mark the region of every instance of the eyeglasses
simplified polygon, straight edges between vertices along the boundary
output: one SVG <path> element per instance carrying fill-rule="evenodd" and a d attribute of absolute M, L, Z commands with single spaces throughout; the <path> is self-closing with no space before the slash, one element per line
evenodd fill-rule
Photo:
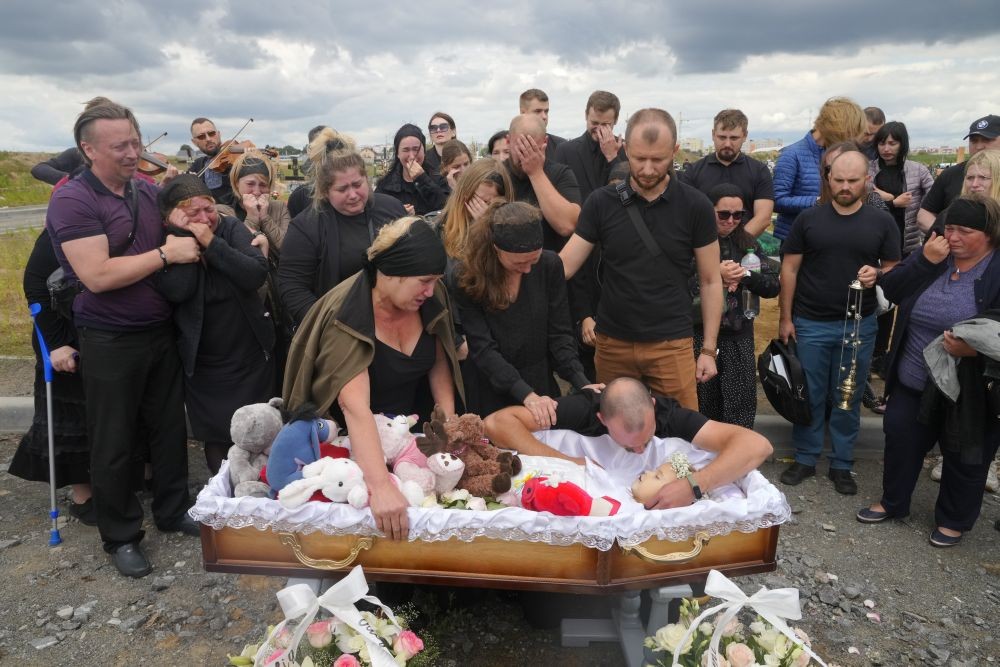
<path fill-rule="evenodd" d="M 446 123 L 436 125 L 432 124 L 428 126 L 430 132 L 434 133 L 447 132 L 450 128 L 450 124 Z"/>
<path fill-rule="evenodd" d="M 218 132 L 214 130 L 213 131 L 205 132 L 194 136 L 193 138 L 200 141 L 208 138 L 217 136 Z"/>
<path fill-rule="evenodd" d="M 719 220 L 726 221 L 731 218 L 737 222 L 741 221 L 744 211 L 739 210 L 737 211 L 717 211 L 717 216 Z"/>

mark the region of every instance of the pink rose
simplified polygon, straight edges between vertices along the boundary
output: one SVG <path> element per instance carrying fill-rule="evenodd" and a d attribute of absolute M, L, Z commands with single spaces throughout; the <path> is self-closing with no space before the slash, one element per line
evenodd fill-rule
<path fill-rule="evenodd" d="M 336 659 L 332 665 L 332 667 L 360 667 L 360 664 L 355 656 L 349 653 L 344 653 Z"/>
<path fill-rule="evenodd" d="M 401 658 L 404 660 L 408 660 L 413 656 L 423 650 L 424 646 L 423 642 L 416 634 L 409 630 L 402 630 L 396 637 L 393 643 L 393 650 L 397 658 Z"/>
<path fill-rule="evenodd" d="M 306 630 L 306 634 L 310 645 L 314 648 L 323 648 L 332 643 L 332 635 L 329 621 L 313 622 Z"/>
<path fill-rule="evenodd" d="M 756 663 L 755 655 L 750 647 L 742 643 L 732 643 L 727 646 L 726 651 L 726 656 L 730 663 L 731 667 L 750 667 Z"/>
<path fill-rule="evenodd" d="M 265 666 L 275 664 L 285 655 L 286 651 L 284 649 L 280 649 L 275 651 L 269 656 L 264 661 Z"/>

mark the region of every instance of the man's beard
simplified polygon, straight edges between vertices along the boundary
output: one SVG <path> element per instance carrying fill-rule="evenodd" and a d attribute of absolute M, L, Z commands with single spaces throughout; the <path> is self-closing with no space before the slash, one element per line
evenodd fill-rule
<path fill-rule="evenodd" d="M 849 207 L 861 199 L 861 195 L 850 191 L 840 191 L 835 196 L 835 201 L 843 207 Z"/>
<path fill-rule="evenodd" d="M 734 160 L 737 156 L 737 152 L 730 148 L 725 148 L 717 151 L 717 157 L 728 162 Z"/>
<path fill-rule="evenodd" d="M 219 152 L 220 145 L 210 149 L 206 149 L 204 152 L 207 156 L 212 157 L 216 156 Z"/>

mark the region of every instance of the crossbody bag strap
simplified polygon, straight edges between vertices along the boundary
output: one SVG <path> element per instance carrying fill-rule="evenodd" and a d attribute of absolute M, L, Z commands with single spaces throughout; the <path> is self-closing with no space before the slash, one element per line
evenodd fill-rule
<path fill-rule="evenodd" d="M 662 254 L 662 250 L 652 237 L 639 212 L 633 205 L 633 194 L 625 181 L 617 185 L 616 189 L 622 204 L 627 212 L 632 223 L 636 231 L 649 251 L 654 257 L 658 257 Z"/>
<path fill-rule="evenodd" d="M 109 257 L 119 256 L 125 252 L 134 242 L 136 237 L 139 212 L 139 201 L 137 188 L 131 180 L 127 186 L 129 191 L 126 206 L 129 210 L 131 214 L 132 222 L 131 230 L 126 240 L 120 247 L 109 253 Z"/>

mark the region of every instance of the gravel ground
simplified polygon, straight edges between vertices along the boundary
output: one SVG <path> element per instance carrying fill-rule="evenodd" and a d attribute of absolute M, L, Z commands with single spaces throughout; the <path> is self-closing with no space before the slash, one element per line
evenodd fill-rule
<path fill-rule="evenodd" d="M 878 494 L 882 463 L 868 460 L 856 464 L 860 494 L 855 497 L 838 496 L 826 478 L 809 479 L 797 488 L 782 487 L 794 512 L 792 522 L 780 530 L 777 572 L 736 579 L 744 592 L 753 593 L 758 586 L 799 588 L 804 618 L 794 624 L 809 633 L 820 656 L 842 665 L 936 664 L 949 666 L 997 664 L 1000 659 L 1000 537 L 991 524 L 1000 517 L 1000 502 L 993 493 L 986 496 L 981 521 L 956 549 L 936 550 L 928 544 L 936 485 L 924 476 L 918 487 L 910 519 L 868 527 L 854 521 L 854 511 Z M 0 663 L 24 665 L 222 665 L 248 641 L 258 641 L 267 624 L 280 620 L 274 594 L 286 582 L 275 578 L 212 574 L 203 571 L 198 539 L 160 532 L 148 524 L 144 548 L 156 569 L 140 581 L 121 578 L 101 549 L 96 529 L 63 518 L 63 545 L 48 547 L 47 487 L 0 473 L 0 495 L 7 501 L 0 513 L 0 570 L 5 574 L 0 592 Z M 521 664 L 620 665 L 620 649 L 612 643 L 574 649 L 560 648 L 557 628 L 532 626 L 524 611 L 537 623 L 539 601 L 508 592 L 420 589 L 415 594 L 416 628 L 432 635 L 442 652 L 439 664 L 456 667 Z M 30 395 L 30 362 L 0 361 L 0 395 Z M 601 614 L 614 600 L 566 597 L 547 607 L 575 617 L 584 609 Z M 192 442 L 190 450 L 192 494 L 208 477 L 199 447 Z M 0 470 L 5 470 L 19 437 L 0 435 Z M 771 460 L 761 468 L 767 478 L 776 480 L 785 463 Z"/>

